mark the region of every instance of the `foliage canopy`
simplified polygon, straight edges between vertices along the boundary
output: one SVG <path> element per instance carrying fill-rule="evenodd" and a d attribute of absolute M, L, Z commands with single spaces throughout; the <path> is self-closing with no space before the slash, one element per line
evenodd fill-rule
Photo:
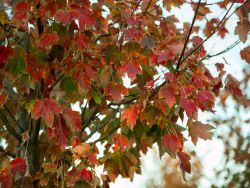
<path fill-rule="evenodd" d="M 183 177 L 191 172 L 190 157 L 185 151 L 184 144 L 186 139 L 182 131 L 187 131 L 193 143 L 197 143 L 198 139 L 210 139 L 213 126 L 198 121 L 198 110 L 213 112 L 215 101 L 221 90 L 226 90 L 238 99 L 244 98 L 244 92 L 242 92 L 236 79 L 225 71 L 223 63 L 215 63 L 218 75 L 212 75 L 209 68 L 204 65 L 204 60 L 226 52 L 239 43 L 246 43 L 249 36 L 250 24 L 248 18 L 250 7 L 250 1 L 238 0 L 223 0 L 216 3 L 224 14 L 223 18 L 218 18 L 218 13 L 210 11 L 210 4 L 199 1 L 193 2 L 182 0 L 175 1 L 171 0 L 102 0 L 92 3 L 87 0 L 36 0 L 16 1 L 2 0 L 0 14 L 0 132 L 1 140 L 5 141 L 0 150 L 0 185 L 5 188 L 23 184 L 27 187 L 37 186 L 44 187 L 109 187 L 109 182 L 115 180 L 118 175 L 132 179 L 135 173 L 140 173 L 140 152 L 146 153 L 148 147 L 155 143 L 159 145 L 161 156 L 165 153 L 178 158 Z M 239 35 L 239 40 L 232 46 L 217 54 L 210 55 L 202 45 L 215 34 L 222 38 L 230 34 Z M 173 7 L 180 7 L 185 4 L 191 6 L 194 13 L 193 20 L 180 26 L 180 22 L 172 13 Z M 235 29 L 230 33 L 225 24 L 233 14 L 239 14 L 239 22 Z M 246 47 L 239 53 L 243 60 L 250 64 L 250 47 Z M 104 173 L 98 177 L 94 167 L 104 165 Z M 80 112 L 72 110 L 72 104 L 79 102 Z M 99 153 L 98 142 L 105 146 L 103 153 Z M 188 120 L 186 125 L 180 125 L 176 122 L 183 121 L 186 116 Z M 206 19 L 207 14 L 215 15 L 212 19 Z"/>

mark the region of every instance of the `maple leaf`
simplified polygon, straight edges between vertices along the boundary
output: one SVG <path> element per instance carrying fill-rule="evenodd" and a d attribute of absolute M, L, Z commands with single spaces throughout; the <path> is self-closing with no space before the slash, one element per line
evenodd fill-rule
<path fill-rule="evenodd" d="M 166 8 L 169 12 L 170 11 L 173 5 L 174 6 L 180 8 L 181 5 L 184 4 L 185 0 L 163 0 L 163 4 Z"/>
<path fill-rule="evenodd" d="M 51 33 L 46 33 L 42 34 L 42 36 L 40 38 L 39 42 L 39 46 L 43 48 L 56 43 L 57 41 L 58 43 L 59 38 L 57 32 L 53 32 Z"/>
<path fill-rule="evenodd" d="M 4 94 L 0 94 L 0 107 L 1 107 L 7 102 L 8 96 L 9 95 Z"/>
<path fill-rule="evenodd" d="M 117 100 L 115 101 L 120 101 L 122 96 L 122 95 L 126 95 L 128 91 L 128 89 L 122 84 L 115 83 L 113 82 L 109 82 L 104 91 L 106 95 L 108 95 L 112 97 L 112 99 Z"/>
<path fill-rule="evenodd" d="M 134 61 L 129 61 L 127 62 L 126 62 L 121 66 L 120 71 L 122 73 L 127 73 L 128 77 L 132 79 L 133 79 L 137 76 L 136 75 L 141 73 L 141 69 L 139 65 L 140 64 Z"/>
<path fill-rule="evenodd" d="M 177 155 L 180 160 L 180 166 L 182 173 L 184 181 L 185 179 L 185 172 L 190 173 L 191 173 L 191 172 L 190 156 L 189 155 L 181 151 L 180 150 L 177 154 Z"/>
<path fill-rule="evenodd" d="M 14 160 L 12 160 L 10 164 L 11 166 L 10 165 L 11 173 L 15 176 L 19 176 L 17 175 L 23 176 L 25 175 L 27 166 L 24 158 L 19 157 L 15 158 Z"/>
<path fill-rule="evenodd" d="M 129 28 L 127 29 L 122 29 L 123 33 L 124 31 L 125 36 L 125 40 L 129 41 L 135 39 L 133 40 L 137 40 L 139 41 L 141 39 L 142 35 L 142 33 L 135 28 Z"/>
<path fill-rule="evenodd" d="M 11 47 L 7 47 L 0 45 L 0 68 L 3 68 L 5 62 L 9 57 L 13 55 L 13 53 L 14 53 L 12 48 Z"/>
<path fill-rule="evenodd" d="M 72 150 L 73 154 L 73 158 L 76 159 L 77 159 L 85 155 L 91 148 L 91 146 L 87 143 L 82 143 L 79 145 L 75 146 Z"/>
<path fill-rule="evenodd" d="M 228 74 L 227 77 L 226 86 L 228 90 L 236 96 L 240 97 L 243 96 L 242 92 L 239 87 L 240 83 L 230 74 Z"/>
<path fill-rule="evenodd" d="M 134 105 L 130 107 L 125 109 L 124 110 L 121 116 L 121 119 L 122 121 L 126 119 L 127 120 L 127 124 L 132 130 L 133 128 L 136 123 L 136 121 L 138 117 L 139 109 L 138 105 Z"/>
<path fill-rule="evenodd" d="M 166 102 L 170 108 L 176 103 L 175 94 L 176 96 L 176 89 L 175 85 L 171 84 L 169 84 L 166 86 L 161 88 L 159 92 L 159 97 L 161 98 L 165 98 Z"/>
<path fill-rule="evenodd" d="M 237 36 L 238 34 L 240 39 L 244 44 L 247 40 L 250 29 L 250 24 L 247 20 L 247 22 L 238 22 L 238 24 L 235 28 L 234 34 L 235 33 Z"/>
<path fill-rule="evenodd" d="M 61 10 L 57 11 L 57 12 L 55 16 L 55 19 L 59 22 L 65 25 L 69 24 L 72 20 L 72 16 L 71 16 L 70 12 L 64 10 Z"/>
<path fill-rule="evenodd" d="M 81 175 L 80 176 L 82 180 L 87 181 L 92 181 L 92 172 L 84 168 L 83 170 L 82 168 Z"/>
<path fill-rule="evenodd" d="M 79 21 L 80 31 L 84 29 L 86 28 L 84 27 L 88 27 L 93 25 L 94 23 L 94 19 L 92 13 L 89 9 L 85 7 L 81 7 L 79 10 Z"/>
<path fill-rule="evenodd" d="M 0 171 L 0 187 L 5 188 L 11 188 L 12 186 L 12 177 L 10 173 L 9 175 L 9 171 L 7 169 L 5 170 Z"/>
<path fill-rule="evenodd" d="M 37 118 L 43 117 L 46 123 L 49 127 L 51 127 L 54 121 L 54 114 L 58 114 L 61 113 L 61 108 L 57 103 L 55 100 L 48 98 L 44 98 L 46 99 L 40 99 L 36 101 L 32 109 L 32 117 L 35 119 L 39 119 Z"/>
<path fill-rule="evenodd" d="M 174 157 L 175 155 L 182 147 L 182 145 L 180 141 L 176 135 L 171 134 L 167 134 L 163 136 L 162 137 L 162 146 L 168 150 L 171 154 L 173 154 Z"/>
<path fill-rule="evenodd" d="M 187 114 L 188 117 L 189 115 L 189 117 L 193 115 L 193 114 L 197 112 L 197 108 L 195 102 L 191 99 L 182 99 L 181 101 L 181 105 L 185 110 Z"/>
<path fill-rule="evenodd" d="M 76 34 L 74 39 L 76 44 L 77 48 L 81 49 L 80 50 L 85 48 L 87 44 L 88 40 L 86 36 L 84 34 L 80 33 L 79 33 L 77 34 Z"/>
<path fill-rule="evenodd" d="M 64 108 L 62 114 L 62 115 L 68 126 L 72 127 L 74 131 L 79 130 L 81 126 L 81 122 L 79 113 L 78 111 L 74 111 L 70 108 Z"/>
<path fill-rule="evenodd" d="M 215 97 L 213 96 L 211 92 L 204 90 L 202 91 L 200 91 L 197 95 L 197 97 L 200 109 L 203 110 L 212 110 L 212 108 L 214 105 Z"/>
<path fill-rule="evenodd" d="M 67 125 L 65 120 L 61 114 L 60 114 L 56 116 L 55 115 L 55 120 L 53 126 L 53 130 L 51 131 L 55 132 L 49 136 L 55 135 L 57 144 L 58 144 L 63 148 L 64 148 L 68 145 L 70 130 L 68 126 Z"/>
<path fill-rule="evenodd" d="M 240 52 L 241 57 L 243 60 L 247 60 L 245 61 L 250 64 L 250 46 L 246 47 L 242 50 Z"/>
<path fill-rule="evenodd" d="M 15 4 L 14 11 L 17 12 L 24 11 L 28 11 L 30 8 L 30 4 L 26 2 L 19 2 Z"/>
<path fill-rule="evenodd" d="M 118 145 L 119 145 L 120 149 L 123 151 L 125 147 L 128 147 L 129 145 L 129 143 L 127 139 L 124 135 L 117 133 L 116 135 L 115 133 L 113 140 L 114 138 L 114 142 Z"/>
<path fill-rule="evenodd" d="M 210 139 L 212 134 L 211 134 L 210 130 L 214 128 L 212 126 L 208 124 L 204 124 L 198 121 L 197 121 L 195 122 L 194 122 L 190 125 L 188 129 L 189 133 L 189 137 L 190 135 L 192 139 L 192 141 L 196 146 L 198 139 L 199 138 L 203 139 L 205 140 Z"/>

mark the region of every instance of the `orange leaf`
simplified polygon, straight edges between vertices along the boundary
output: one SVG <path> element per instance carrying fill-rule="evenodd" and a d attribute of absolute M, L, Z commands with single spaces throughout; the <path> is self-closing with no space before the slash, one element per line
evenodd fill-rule
<path fill-rule="evenodd" d="M 114 141 L 118 146 L 119 144 L 120 149 L 123 151 L 125 147 L 128 147 L 129 145 L 128 139 L 123 135 L 118 133 L 115 135 L 114 136 Z"/>
<path fill-rule="evenodd" d="M 165 148 L 170 152 L 175 155 L 182 147 L 182 145 L 180 141 L 176 135 L 171 134 L 167 134 L 163 136 L 162 137 L 162 146 Z"/>
<path fill-rule="evenodd" d="M 49 127 L 51 127 L 54 121 L 54 114 L 62 113 L 61 112 L 61 108 L 54 99 L 46 98 L 44 99 L 37 100 L 32 109 L 32 117 L 35 119 L 39 119 L 37 118 L 43 117 L 46 123 Z"/>
<path fill-rule="evenodd" d="M 250 64 L 250 46 L 247 47 L 240 51 L 241 58 L 244 60 L 246 60 L 246 62 Z"/>
<path fill-rule="evenodd" d="M 132 129 L 136 123 L 137 117 L 138 117 L 139 109 L 138 105 L 133 105 L 132 107 L 128 108 L 126 108 L 123 112 L 121 116 L 121 119 L 122 121 L 126 119 L 127 121 L 127 125 Z"/>
<path fill-rule="evenodd" d="M 73 158 L 76 159 L 77 159 L 85 155 L 91 148 L 92 147 L 88 144 L 86 143 L 82 143 L 79 145 L 75 146 L 72 150 L 73 154 Z"/>
<path fill-rule="evenodd" d="M 192 139 L 192 141 L 196 146 L 196 144 L 198 140 L 198 138 L 200 138 L 206 140 L 211 138 L 211 132 L 209 132 L 209 131 L 214 128 L 212 126 L 208 124 L 204 124 L 198 121 L 197 122 L 193 122 L 189 127 L 188 129 L 189 133 L 189 137 L 190 135 Z"/>
<path fill-rule="evenodd" d="M 110 95 L 112 98 L 113 99 L 117 101 L 120 101 L 122 96 L 122 95 L 126 95 L 128 91 L 126 87 L 122 84 L 118 84 L 113 82 L 110 82 L 105 89 L 105 93 L 106 95 Z"/>

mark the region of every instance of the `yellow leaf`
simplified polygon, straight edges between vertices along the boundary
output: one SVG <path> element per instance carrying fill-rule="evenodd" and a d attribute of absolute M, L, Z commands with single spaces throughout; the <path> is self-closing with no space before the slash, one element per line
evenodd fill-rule
<path fill-rule="evenodd" d="M 3 25 L 7 23 L 8 22 L 7 19 L 6 13 L 4 11 L 0 11 L 0 23 Z"/>
<path fill-rule="evenodd" d="M 87 143 L 81 143 L 81 145 L 79 145 L 75 146 L 72 150 L 73 154 L 73 157 L 75 160 L 83 156 L 90 150 L 91 146 Z"/>

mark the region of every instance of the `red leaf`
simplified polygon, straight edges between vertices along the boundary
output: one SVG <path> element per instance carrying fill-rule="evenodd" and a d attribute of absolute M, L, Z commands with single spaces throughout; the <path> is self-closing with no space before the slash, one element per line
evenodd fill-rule
<path fill-rule="evenodd" d="M 121 119 L 122 121 L 126 119 L 127 121 L 127 125 L 132 129 L 136 123 L 137 117 L 138 117 L 139 109 L 138 105 L 133 105 L 132 107 L 128 108 L 126 108 L 123 112 L 121 116 Z"/>
<path fill-rule="evenodd" d="M 80 31 L 84 29 L 86 28 L 84 27 L 88 27 L 93 25 L 94 23 L 94 19 L 92 13 L 88 8 L 84 7 L 82 7 L 81 9 L 80 7 L 79 17 L 79 21 Z"/>
<path fill-rule="evenodd" d="M 174 73 L 170 72 L 166 72 L 168 73 L 165 73 L 164 77 L 166 77 L 164 78 L 170 82 L 175 82 L 176 81 L 176 77 Z"/>
<path fill-rule="evenodd" d="M 58 43 L 59 38 L 57 32 L 54 32 L 50 33 L 42 34 L 42 35 L 39 42 L 39 46 L 43 48 L 43 47 L 47 47 L 48 46 L 56 43 L 57 41 Z"/>
<path fill-rule="evenodd" d="M 176 135 L 171 134 L 167 134 L 163 136 L 162 137 L 162 146 L 168 150 L 173 154 L 175 155 L 182 147 L 182 145 L 180 141 Z"/>
<path fill-rule="evenodd" d="M 39 119 L 37 118 L 43 117 L 46 123 L 49 127 L 51 127 L 54 121 L 54 114 L 62 113 L 61 112 L 61 108 L 57 103 L 55 100 L 48 98 L 44 98 L 46 99 L 37 100 L 32 109 L 32 117 L 35 119 Z"/>
<path fill-rule="evenodd" d="M 80 33 L 76 34 L 74 39 L 76 44 L 77 48 L 82 49 L 86 47 L 88 40 L 86 36 L 83 34 Z"/>
<path fill-rule="evenodd" d="M 10 165 L 11 173 L 15 176 L 19 176 L 17 175 L 23 176 L 25 175 L 27 166 L 25 161 L 26 160 L 20 157 L 15 158 L 14 160 L 12 160 L 10 164 L 11 166 Z"/>
<path fill-rule="evenodd" d="M 196 105 L 192 99 L 182 99 L 181 101 L 181 105 L 185 110 L 187 114 L 187 116 L 190 116 L 188 117 L 192 116 L 196 111 L 197 113 L 197 109 Z"/>
<path fill-rule="evenodd" d="M 92 172 L 86 169 L 84 169 L 81 171 L 81 175 L 80 176 L 82 180 L 87 181 L 92 181 Z"/>
<path fill-rule="evenodd" d="M 16 2 L 15 9 L 14 7 L 15 12 L 22 12 L 27 11 L 31 8 L 30 7 L 29 3 L 25 2 L 18 2 L 17 4 Z"/>
<path fill-rule="evenodd" d="M 129 28 L 127 29 L 122 29 L 123 33 L 124 31 L 125 36 L 125 40 L 128 40 L 129 41 L 134 39 L 138 41 L 141 39 L 142 35 L 142 33 L 136 29 L 134 28 Z"/>
<path fill-rule="evenodd" d="M 9 95 L 4 94 L 0 94 L 0 107 L 1 107 L 7 102 L 8 96 Z"/>
<path fill-rule="evenodd" d="M 198 101 L 200 109 L 203 110 L 212 110 L 212 109 L 214 105 L 215 97 L 213 96 L 211 92 L 204 90 L 202 91 L 200 91 L 197 96 Z"/>
<path fill-rule="evenodd" d="M 68 108 L 64 108 L 63 111 L 62 115 L 66 122 L 68 126 L 72 127 L 74 131 L 79 130 L 81 126 L 81 122 L 79 112 L 75 111 L 71 110 L 73 109 Z"/>
<path fill-rule="evenodd" d="M 185 172 L 190 173 L 191 173 L 191 172 L 190 156 L 189 155 L 181 151 L 180 150 L 177 154 L 180 160 L 180 167 L 182 171 L 183 178 L 185 181 Z"/>
<path fill-rule="evenodd" d="M 61 145 L 62 148 L 65 148 L 68 144 L 69 137 L 70 131 L 70 130 L 67 125 L 65 120 L 61 114 L 60 115 L 55 117 L 54 126 L 53 124 L 53 129 L 52 129 L 54 133 L 55 134 L 52 134 L 56 136 L 56 140 L 57 144 Z"/>
<path fill-rule="evenodd" d="M 7 47 L 0 45 L 0 68 L 3 68 L 5 62 L 9 57 L 13 55 L 13 51 L 11 47 Z"/>
<path fill-rule="evenodd" d="M 12 186 L 12 178 L 11 174 L 9 174 L 8 170 L 3 170 L 5 171 L 0 171 L 0 187 L 5 188 L 11 188 Z"/>
<path fill-rule="evenodd" d="M 55 16 L 55 19 L 59 22 L 65 25 L 69 24 L 72 20 L 72 18 L 70 12 L 66 11 L 62 10 L 64 11 L 61 10 L 57 12 Z"/>
<path fill-rule="evenodd" d="M 120 149 L 123 151 L 125 147 L 128 147 L 129 145 L 128 139 L 123 135 L 118 133 L 114 135 L 114 141 L 118 146 L 119 144 Z"/>
<path fill-rule="evenodd" d="M 198 138 L 202 138 L 202 139 L 206 140 L 211 138 L 211 132 L 209 132 L 213 127 L 211 125 L 207 124 L 202 124 L 201 122 L 197 121 L 198 122 L 194 122 L 190 125 L 188 129 L 189 133 L 189 137 L 190 135 L 192 139 L 192 141 L 196 146 L 196 144 L 198 140 Z"/>
<path fill-rule="evenodd" d="M 203 41 L 203 39 L 202 38 L 198 36 L 194 36 L 191 40 L 191 42 L 192 42 L 197 45 L 200 45 Z"/>
<path fill-rule="evenodd" d="M 227 78 L 226 86 L 229 91 L 236 96 L 240 97 L 243 96 L 242 92 L 239 87 L 240 83 L 230 74 L 229 75 L 228 73 Z"/>
<path fill-rule="evenodd" d="M 175 94 L 176 96 L 176 89 L 175 85 L 169 84 L 166 86 L 161 88 L 159 92 L 159 97 L 161 98 L 165 98 L 166 102 L 170 108 L 176 103 Z"/>
<path fill-rule="evenodd" d="M 244 60 L 246 60 L 246 62 L 250 64 L 250 46 L 247 47 L 240 51 L 241 58 Z"/>
<path fill-rule="evenodd" d="M 121 66 L 120 71 L 123 73 L 127 73 L 128 77 L 132 79 L 136 77 L 136 75 L 141 73 L 141 69 L 139 65 L 139 64 L 134 61 L 129 61 L 127 62 L 126 62 Z"/>
<path fill-rule="evenodd" d="M 122 96 L 122 95 L 126 95 L 128 91 L 128 90 L 123 84 L 119 84 L 112 82 L 110 82 L 105 89 L 105 94 L 111 96 L 112 98 L 113 99 L 117 101 L 120 101 Z"/>
<path fill-rule="evenodd" d="M 158 63 L 163 64 L 165 64 L 168 60 L 172 60 L 174 56 L 174 53 L 171 51 L 162 51 L 159 53 L 158 60 L 157 58 Z"/>
<path fill-rule="evenodd" d="M 97 159 L 96 154 L 93 154 L 89 152 L 85 154 L 85 157 L 88 158 L 89 163 L 92 164 L 98 164 L 98 160 Z"/>

